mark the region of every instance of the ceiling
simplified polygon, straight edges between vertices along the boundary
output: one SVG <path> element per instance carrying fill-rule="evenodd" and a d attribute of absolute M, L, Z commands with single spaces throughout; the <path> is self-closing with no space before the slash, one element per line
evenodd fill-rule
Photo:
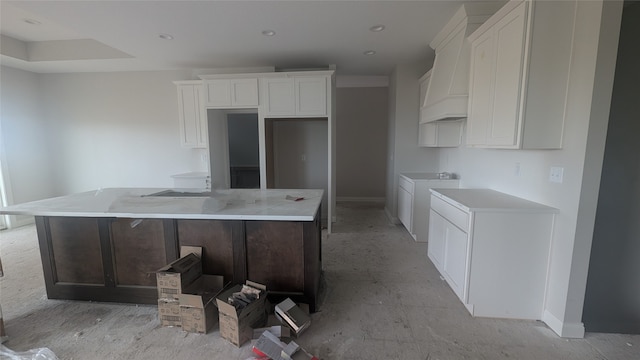
<path fill-rule="evenodd" d="M 433 50 L 427 45 L 465 1 L 458 0 L 392 1 L 61 1 L 0 1 L 1 64 L 39 73 L 66 72 L 86 72 L 234 68 L 272 66 L 281 69 L 325 68 L 334 64 L 339 75 L 388 75 L 398 63 L 421 61 L 430 62 L 433 58 Z M 374 25 L 385 25 L 385 30 L 378 32 L 369 30 Z M 274 30 L 275 36 L 263 36 L 263 30 Z M 173 40 L 161 39 L 159 34 L 170 34 Z M 367 50 L 374 50 L 376 55 L 364 55 Z"/>

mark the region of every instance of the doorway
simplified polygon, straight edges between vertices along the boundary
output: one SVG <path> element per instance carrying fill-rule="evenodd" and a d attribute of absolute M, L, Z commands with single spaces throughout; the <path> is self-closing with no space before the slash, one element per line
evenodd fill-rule
<path fill-rule="evenodd" d="M 256 110 L 218 110 L 210 109 L 207 111 L 209 152 L 209 166 L 212 189 L 247 188 L 260 188 L 259 144 L 258 125 L 258 116 Z"/>
<path fill-rule="evenodd" d="M 266 158 L 267 188 L 286 189 L 323 189 L 324 193 L 322 201 L 322 218 L 327 219 L 328 199 L 328 122 L 326 118 L 306 118 L 304 119 L 265 119 L 266 147 Z"/>

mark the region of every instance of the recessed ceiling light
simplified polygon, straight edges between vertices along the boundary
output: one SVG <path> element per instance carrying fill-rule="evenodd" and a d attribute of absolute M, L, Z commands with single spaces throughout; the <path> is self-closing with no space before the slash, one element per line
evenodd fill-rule
<path fill-rule="evenodd" d="M 380 32 L 384 30 L 385 28 L 385 26 L 380 24 L 378 25 L 371 26 L 369 30 L 373 32 Z"/>
<path fill-rule="evenodd" d="M 271 30 L 264 30 L 260 33 L 262 33 L 262 35 L 267 36 L 273 36 L 277 33 L 275 31 Z"/>
<path fill-rule="evenodd" d="M 37 20 L 29 18 L 26 18 L 22 20 L 25 22 L 31 25 L 41 25 L 41 22 Z"/>
<path fill-rule="evenodd" d="M 172 40 L 175 38 L 172 35 L 164 33 L 160 34 L 159 33 L 159 38 L 166 40 Z"/>
<path fill-rule="evenodd" d="M 372 50 L 366 50 L 368 51 L 364 51 L 363 54 L 369 56 L 375 55 L 376 53 L 376 51 Z"/>

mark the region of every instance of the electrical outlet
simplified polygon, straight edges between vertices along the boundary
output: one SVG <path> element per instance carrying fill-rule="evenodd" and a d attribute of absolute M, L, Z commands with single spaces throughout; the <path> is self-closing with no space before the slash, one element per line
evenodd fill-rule
<path fill-rule="evenodd" d="M 515 164 L 514 171 L 514 176 L 516 177 L 520 177 L 521 173 L 521 164 L 520 162 L 516 162 Z"/>
<path fill-rule="evenodd" d="M 558 183 L 562 183 L 563 181 L 563 176 L 564 168 L 562 167 L 552 167 L 550 168 L 549 181 L 551 182 Z"/>

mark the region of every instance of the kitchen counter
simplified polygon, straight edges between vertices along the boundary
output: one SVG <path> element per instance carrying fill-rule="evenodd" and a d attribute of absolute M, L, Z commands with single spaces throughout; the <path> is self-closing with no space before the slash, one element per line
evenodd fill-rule
<path fill-rule="evenodd" d="M 489 189 L 431 189 L 431 193 L 435 196 L 441 198 L 449 198 L 448 202 L 453 203 L 458 207 L 466 211 L 480 212 L 485 211 L 534 212 L 538 213 L 542 212 L 557 213 L 557 209 L 531 201 Z"/>
<path fill-rule="evenodd" d="M 180 246 L 196 246 L 202 248 L 202 272 L 206 274 L 223 276 L 226 283 L 241 284 L 249 279 L 266 285 L 269 291 L 309 304 L 310 312 L 316 312 L 322 267 L 321 260 L 321 202 L 323 190 L 238 189 L 205 191 L 170 189 L 110 188 L 20 204 L 0 209 L 0 213 L 35 216 L 47 296 L 51 299 L 62 299 L 157 304 L 156 270 L 178 258 Z"/>
<path fill-rule="evenodd" d="M 248 189 L 213 190 L 200 196 L 148 196 L 168 190 L 164 188 L 107 188 L 0 208 L 0 213 L 16 215 L 94 217 L 137 218 L 209 219 L 228 220 L 313 221 L 322 199 L 323 190 L 311 190 L 299 189 L 293 190 L 271 189 L 266 190 Z M 304 199 L 299 201 L 287 200 L 287 195 Z M 196 194 L 187 192 L 193 190 L 185 190 L 186 195 Z"/>

